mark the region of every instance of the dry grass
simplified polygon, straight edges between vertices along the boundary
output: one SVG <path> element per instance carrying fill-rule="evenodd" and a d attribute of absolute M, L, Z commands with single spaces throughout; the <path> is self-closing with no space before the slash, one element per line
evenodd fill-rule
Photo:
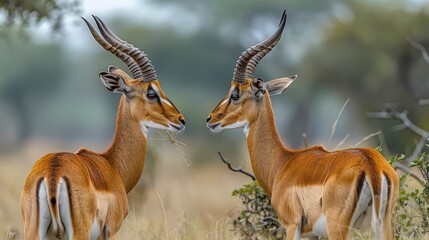
<path fill-rule="evenodd" d="M 166 143 L 152 143 L 147 147 L 154 149 L 156 144 L 155 152 L 159 157 L 151 179 L 146 171 L 139 184 L 129 195 L 130 211 L 117 235 L 117 239 L 167 239 L 171 240 L 182 239 L 236 239 L 230 231 L 229 216 L 239 204 L 239 200 L 231 196 L 231 192 L 245 183 L 249 180 L 241 175 L 230 173 L 220 161 L 215 151 L 204 160 L 211 164 L 204 164 L 199 167 L 193 165 L 188 167 L 173 145 Z M 74 149 L 48 143 L 43 144 L 39 141 L 26 145 L 16 153 L 7 155 L 0 155 L 0 190 L 3 194 L 0 198 L 0 239 L 22 239 L 22 221 L 19 206 L 19 196 L 27 174 L 36 160 L 46 153 L 60 149 Z"/>

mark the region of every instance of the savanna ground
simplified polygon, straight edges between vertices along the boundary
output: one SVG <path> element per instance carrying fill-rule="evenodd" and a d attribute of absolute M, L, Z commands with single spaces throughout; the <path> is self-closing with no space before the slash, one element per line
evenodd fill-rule
<path fill-rule="evenodd" d="M 117 239 L 234 239 L 228 219 L 238 213 L 239 199 L 231 196 L 232 191 L 250 180 L 245 177 L 228 171 L 224 164 L 219 160 L 216 152 L 207 155 L 208 164 L 192 165 L 188 167 L 173 145 L 155 140 L 150 140 L 147 148 L 157 155 L 156 159 L 147 158 L 145 171 L 138 185 L 129 194 L 129 213 L 117 235 Z M 0 239 L 21 239 L 23 231 L 22 222 L 19 206 L 19 198 L 26 176 L 37 159 L 47 153 L 60 150 L 67 151 L 75 151 L 77 145 L 48 141 L 41 139 L 35 139 L 24 144 L 15 151 L 0 156 Z M 94 148 L 101 151 L 104 147 Z M 146 171 L 151 168 L 152 172 Z"/>
<path fill-rule="evenodd" d="M 242 239 L 233 230 L 233 221 L 240 213 L 242 206 L 238 197 L 231 196 L 232 191 L 249 183 L 250 179 L 241 174 L 230 172 L 221 161 L 216 153 L 207 154 L 206 163 L 192 164 L 191 158 L 184 159 L 174 146 L 166 141 L 160 141 L 158 137 L 150 136 L 148 144 L 149 153 L 147 157 L 145 170 L 139 183 L 129 194 L 129 213 L 117 235 L 117 239 Z M 22 145 L 15 150 L 0 156 L 0 189 L 2 193 L 0 197 L 0 238 L 9 240 L 22 239 L 22 220 L 19 207 L 19 198 L 26 176 L 37 159 L 47 153 L 60 150 L 67 151 L 73 151 L 79 147 L 79 143 L 64 143 L 43 139 L 34 139 Z M 406 189 L 410 192 L 423 187 L 408 177 Z M 416 215 L 417 207 L 410 202 L 404 201 L 410 206 L 406 206 L 408 216 Z M 422 239 L 426 236 L 409 234 L 399 239 Z M 399 224 L 403 225 L 412 224 L 405 229 L 412 229 L 413 222 L 408 223 L 407 219 L 401 219 Z M 368 239 L 363 235 L 356 233 L 354 239 Z M 98 146 L 92 146 L 94 150 L 102 151 L 104 147 Z M 185 157 L 189 152 L 188 147 L 182 147 Z M 243 160 L 239 165 L 248 165 L 247 161 Z M 247 154 L 243 154 L 244 160 Z"/>

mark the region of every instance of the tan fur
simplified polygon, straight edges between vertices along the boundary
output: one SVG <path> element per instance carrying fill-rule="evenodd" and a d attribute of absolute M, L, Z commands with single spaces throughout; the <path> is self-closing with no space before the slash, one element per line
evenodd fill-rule
<path fill-rule="evenodd" d="M 389 197 L 385 216 L 380 216 L 383 222 L 384 230 L 384 239 L 392 239 L 391 218 L 398 194 L 399 188 L 399 181 L 397 175 L 381 154 L 373 149 L 365 148 L 343 150 L 330 152 L 319 146 L 298 150 L 289 150 L 283 144 L 277 132 L 269 94 L 265 93 L 262 100 L 256 100 L 251 85 L 253 79 L 248 79 L 246 85 L 232 82 L 231 86 L 239 87 L 241 96 L 237 103 L 228 99 L 230 92 L 221 102 L 228 100 L 227 104 L 219 104 L 208 117 L 208 126 L 212 127 L 220 123 L 221 127 L 226 128 L 238 121 L 247 121 L 249 128 L 247 138 L 247 144 L 254 173 L 260 185 L 271 198 L 271 202 L 287 232 L 287 239 L 294 239 L 297 230 L 303 234 L 313 232 L 313 226 L 320 216 L 325 215 L 327 220 L 327 233 L 329 239 L 348 239 L 352 225 L 351 221 L 358 199 L 357 187 L 360 176 L 365 176 L 369 183 L 373 194 L 372 200 L 378 213 L 380 206 L 381 183 L 383 175 L 390 182 Z"/>
<path fill-rule="evenodd" d="M 146 138 L 141 130 L 140 121 L 151 121 L 164 126 L 172 123 L 183 126 L 181 122 L 185 119 L 170 101 L 168 105 L 161 101 L 148 101 L 145 96 L 149 85 L 153 84 L 158 88 L 162 97 L 169 101 L 163 92 L 157 80 L 145 84 L 139 79 L 132 79 L 122 70 L 116 69 L 112 72 L 122 77 L 131 88 L 132 98 L 128 99 L 124 94 L 120 100 L 117 117 L 115 134 L 111 145 L 106 152 L 99 154 L 83 148 L 75 153 L 54 153 L 46 155 L 37 161 L 28 176 L 23 189 L 20 202 L 21 210 L 24 220 L 24 239 L 40 239 L 39 232 L 41 227 L 46 228 L 49 234 L 53 234 L 58 238 L 73 231 L 72 239 L 89 239 L 92 225 L 95 219 L 99 227 L 100 236 L 96 239 L 112 239 L 120 227 L 128 212 L 127 194 L 137 183 L 143 171 L 146 151 Z M 39 216 L 40 212 L 40 205 L 38 199 L 46 196 L 38 196 L 40 187 L 45 181 L 47 186 L 48 203 L 50 207 L 52 221 L 48 230 L 48 226 L 40 226 Z M 62 211 L 70 211 L 72 222 L 72 229 L 68 229 L 64 222 L 64 217 L 60 212 L 62 198 L 58 194 L 60 181 L 64 181 L 67 187 L 67 193 L 70 203 L 70 208 Z"/>

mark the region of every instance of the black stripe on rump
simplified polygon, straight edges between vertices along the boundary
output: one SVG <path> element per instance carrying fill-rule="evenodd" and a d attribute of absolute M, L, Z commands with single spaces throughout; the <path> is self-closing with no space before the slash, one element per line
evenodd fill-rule
<path fill-rule="evenodd" d="M 363 186 L 365 180 L 365 176 L 366 176 L 365 172 L 361 172 L 361 173 L 357 181 L 356 191 L 357 195 L 356 196 L 357 202 L 360 197 L 360 196 Z"/>

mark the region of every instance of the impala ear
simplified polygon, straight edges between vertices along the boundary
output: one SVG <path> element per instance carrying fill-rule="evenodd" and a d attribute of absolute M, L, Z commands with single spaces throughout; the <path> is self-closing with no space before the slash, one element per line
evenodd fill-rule
<path fill-rule="evenodd" d="M 275 79 L 265 83 L 266 84 L 266 88 L 269 94 L 272 95 L 276 95 L 280 94 L 285 91 L 285 90 L 297 77 L 297 75 L 293 75 L 293 76 L 282 78 Z"/>
<path fill-rule="evenodd" d="M 107 89 L 112 92 L 118 93 L 122 93 L 126 94 L 130 93 L 131 89 L 126 83 L 122 77 L 116 74 L 107 72 L 100 72 L 99 77 L 102 82 Z"/>
<path fill-rule="evenodd" d="M 258 77 L 253 79 L 251 86 L 252 91 L 256 100 L 259 101 L 263 98 L 263 94 L 264 95 L 266 91 L 264 82 L 262 78 Z"/>

